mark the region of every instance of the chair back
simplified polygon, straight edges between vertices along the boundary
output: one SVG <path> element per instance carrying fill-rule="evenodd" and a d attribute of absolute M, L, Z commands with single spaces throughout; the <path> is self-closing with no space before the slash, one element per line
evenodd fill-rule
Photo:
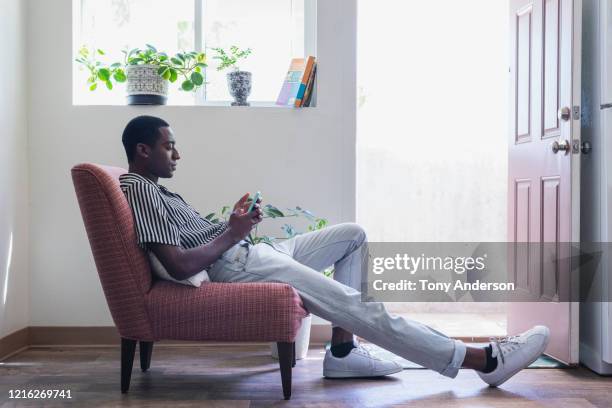
<path fill-rule="evenodd" d="M 112 317 L 121 337 L 137 340 L 149 341 L 153 340 L 153 332 L 145 304 L 145 295 L 151 289 L 152 279 L 150 265 L 145 253 L 138 245 L 133 214 L 125 196 L 121 190 L 118 177 L 128 171 L 122 168 L 86 163 L 73 166 L 71 173 L 81 213 L 101 283 Z"/>

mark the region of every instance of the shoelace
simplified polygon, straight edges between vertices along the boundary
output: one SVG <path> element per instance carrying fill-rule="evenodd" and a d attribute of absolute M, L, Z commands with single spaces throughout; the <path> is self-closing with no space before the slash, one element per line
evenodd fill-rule
<path fill-rule="evenodd" d="M 490 337 L 490 341 L 493 346 L 497 349 L 497 353 L 501 358 L 503 364 L 505 364 L 504 354 L 515 349 L 520 344 L 524 343 L 526 341 L 518 336 L 507 336 L 505 337 Z"/>
<path fill-rule="evenodd" d="M 371 345 L 363 344 L 358 344 L 356 348 L 357 352 L 358 352 L 372 359 L 380 360 L 381 359 L 373 354 L 373 350 Z"/>

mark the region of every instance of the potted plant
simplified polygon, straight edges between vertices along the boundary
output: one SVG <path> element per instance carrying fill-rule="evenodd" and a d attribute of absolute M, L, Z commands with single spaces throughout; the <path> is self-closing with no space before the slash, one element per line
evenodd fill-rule
<path fill-rule="evenodd" d="M 84 45 L 78 52 L 79 57 L 74 60 L 89 70 L 89 76 L 87 81 L 90 91 L 95 91 L 100 83 L 106 86 L 109 90 L 113 90 L 113 81 L 118 83 L 127 82 L 127 101 L 129 105 L 163 105 L 167 103 L 168 82 L 174 83 L 181 78 L 181 90 L 188 91 L 194 91 L 205 83 L 202 71 L 206 66 L 206 54 L 197 51 L 180 52 L 172 56 L 157 50 L 154 46 L 147 44 L 144 50 L 137 48 L 130 50 L 123 50 L 124 56 L 123 62 L 115 62 L 109 65 L 98 60 L 99 56 L 104 56 L 105 52 L 100 49 L 91 51 Z"/>
<path fill-rule="evenodd" d="M 231 106 L 249 106 L 247 99 L 251 91 L 252 77 L 251 72 L 239 70 L 237 63 L 240 59 L 246 59 L 252 52 L 250 48 L 242 50 L 234 45 L 229 48 L 229 51 L 226 51 L 222 48 L 212 48 L 217 54 L 212 58 L 219 60 L 220 64 L 217 68 L 218 72 L 231 67 L 233 71 L 227 73 L 227 77 L 229 92 L 234 99 Z"/>
<path fill-rule="evenodd" d="M 271 204 L 268 204 L 262 207 L 264 218 L 286 218 L 299 217 L 306 218 L 310 223 L 307 228 L 307 231 L 313 231 L 322 229 L 326 227 L 328 222 L 326 219 L 316 217 L 309 211 L 298 206 L 292 209 L 287 209 L 283 212 Z M 309 345 L 312 315 L 308 315 L 302 322 L 301 326 L 296 335 L 295 343 L 296 359 L 302 359 L 306 357 Z M 258 235 L 258 226 L 246 239 L 252 244 L 263 243 L 271 245 L 278 240 L 288 239 L 300 234 L 291 224 L 286 223 L 280 228 L 284 233 L 285 237 L 276 237 L 264 235 Z M 216 213 L 207 214 L 206 218 L 212 222 L 227 221 L 230 214 L 230 206 L 224 206 L 218 216 Z M 278 352 L 276 343 L 270 343 L 271 353 L 274 358 L 278 358 Z M 332 277 L 334 271 L 333 266 L 323 271 L 325 276 Z"/>

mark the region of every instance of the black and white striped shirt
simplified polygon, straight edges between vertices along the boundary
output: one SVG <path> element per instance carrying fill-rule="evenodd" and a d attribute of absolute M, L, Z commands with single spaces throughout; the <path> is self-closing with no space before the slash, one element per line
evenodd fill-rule
<path fill-rule="evenodd" d="M 146 243 L 159 243 L 178 246 L 187 249 L 206 244 L 221 234 L 228 227 L 226 222 L 213 223 L 200 215 L 197 211 L 187 204 L 179 194 L 173 193 L 166 188 L 136 173 L 127 173 L 119 176 L 120 186 L 125 195 L 134 215 L 138 241 L 138 245 L 145 250 L 149 249 Z"/>

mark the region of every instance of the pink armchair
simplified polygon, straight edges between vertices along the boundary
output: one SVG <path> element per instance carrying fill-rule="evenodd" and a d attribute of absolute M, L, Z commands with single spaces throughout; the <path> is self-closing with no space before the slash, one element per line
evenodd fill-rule
<path fill-rule="evenodd" d="M 205 283 L 199 288 L 153 279 L 148 259 L 144 251 L 138 247 L 133 215 L 119 184 L 118 177 L 127 171 L 121 168 L 86 163 L 74 166 L 71 171 L 76 194 L 102 287 L 114 322 L 121 337 L 121 390 L 124 394 L 129 388 L 136 345 L 139 341 L 141 370 L 149 369 L 154 342 L 159 340 L 234 341 L 238 342 L 259 341 L 277 342 L 284 399 L 289 399 L 291 394 L 291 370 L 295 363 L 295 347 L 294 340 L 302 319 L 307 313 L 298 294 L 290 285 L 278 283 Z"/>

